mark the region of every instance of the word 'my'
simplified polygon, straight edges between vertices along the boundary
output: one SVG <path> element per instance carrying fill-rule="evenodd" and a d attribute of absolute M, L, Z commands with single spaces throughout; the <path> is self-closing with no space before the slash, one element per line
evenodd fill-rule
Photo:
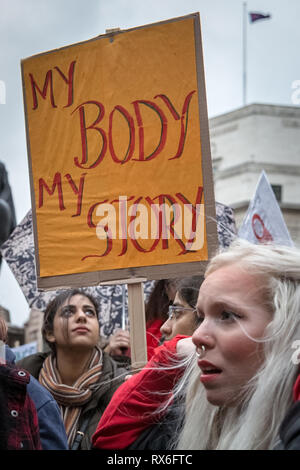
<path fill-rule="evenodd" d="M 170 98 L 165 94 L 161 93 L 154 96 L 153 100 L 139 99 L 132 101 L 129 109 L 117 103 L 108 113 L 108 130 L 100 125 L 107 113 L 107 109 L 103 103 L 96 99 L 85 101 L 76 106 L 70 115 L 77 115 L 81 140 L 81 156 L 74 156 L 74 164 L 81 169 L 92 169 L 98 166 L 103 160 L 108 151 L 113 161 L 118 164 L 124 164 L 130 161 L 148 162 L 156 158 L 166 146 L 170 123 L 178 122 L 179 132 L 177 148 L 168 159 L 173 160 L 182 156 L 186 139 L 190 102 L 196 90 L 192 90 L 186 94 L 183 100 L 180 113 L 175 107 Z M 33 73 L 29 73 L 32 95 L 32 108 L 35 112 L 39 107 L 38 95 L 44 100 L 49 96 L 51 108 L 58 108 L 57 100 L 55 96 L 55 83 L 59 91 L 63 84 L 65 88 L 65 100 L 63 108 L 68 108 L 74 104 L 74 78 L 76 61 L 72 61 L 66 73 L 57 66 L 47 71 L 43 85 L 38 84 Z M 159 123 L 160 129 L 157 141 L 153 143 L 153 149 L 146 154 L 145 147 L 146 138 L 145 133 L 149 123 L 149 117 L 145 124 L 142 111 L 151 110 L 151 120 Z M 116 149 L 116 141 L 114 141 L 114 131 L 117 126 L 116 121 L 121 118 L 128 129 L 128 142 L 122 155 L 117 155 Z M 97 115 L 91 122 L 87 122 L 87 115 Z M 98 145 L 94 145 L 96 136 L 98 140 Z M 89 146 L 91 139 L 93 143 Z"/>

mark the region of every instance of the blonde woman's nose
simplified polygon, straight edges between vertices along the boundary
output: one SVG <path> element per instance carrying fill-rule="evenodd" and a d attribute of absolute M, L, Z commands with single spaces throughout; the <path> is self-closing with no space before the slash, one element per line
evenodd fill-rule
<path fill-rule="evenodd" d="M 213 331 L 208 327 L 207 326 L 204 321 L 194 332 L 192 336 L 192 340 L 195 345 L 197 348 L 201 348 L 201 346 L 205 346 L 208 349 L 213 347 L 214 345 L 214 338 Z"/>

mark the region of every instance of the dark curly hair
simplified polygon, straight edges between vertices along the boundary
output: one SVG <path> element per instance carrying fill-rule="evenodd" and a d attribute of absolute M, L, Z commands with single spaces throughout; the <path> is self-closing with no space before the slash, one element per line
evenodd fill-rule
<path fill-rule="evenodd" d="M 157 319 L 161 319 L 164 323 L 168 317 L 168 310 L 169 306 L 172 302 L 169 298 L 167 291 L 168 287 L 172 286 L 176 287 L 178 281 L 177 277 L 173 279 L 164 279 L 155 281 L 154 285 L 146 303 L 145 308 L 145 315 L 147 324 Z"/>
<path fill-rule="evenodd" d="M 195 309 L 201 285 L 204 280 L 204 276 L 192 276 L 194 277 L 184 278 L 178 283 L 177 288 L 177 292 L 181 298 L 183 300 L 190 306 Z"/>

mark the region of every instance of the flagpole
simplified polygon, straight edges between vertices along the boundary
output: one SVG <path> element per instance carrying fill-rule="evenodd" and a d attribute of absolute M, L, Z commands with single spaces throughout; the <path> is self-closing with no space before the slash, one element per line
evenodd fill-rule
<path fill-rule="evenodd" d="M 243 106 L 246 106 L 247 98 L 247 3 L 243 1 Z"/>

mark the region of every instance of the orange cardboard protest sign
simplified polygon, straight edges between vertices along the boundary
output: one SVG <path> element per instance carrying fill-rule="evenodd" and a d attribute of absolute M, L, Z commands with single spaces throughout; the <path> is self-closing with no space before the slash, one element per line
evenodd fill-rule
<path fill-rule="evenodd" d="M 34 56 L 22 61 L 22 70 L 37 263 L 38 286 L 52 288 L 63 285 L 92 285 L 103 281 L 133 277 L 160 278 L 199 271 L 199 262 L 208 261 L 210 248 L 217 245 L 206 105 L 199 14 L 184 17 L 129 30 L 110 33 L 88 41 Z"/>

